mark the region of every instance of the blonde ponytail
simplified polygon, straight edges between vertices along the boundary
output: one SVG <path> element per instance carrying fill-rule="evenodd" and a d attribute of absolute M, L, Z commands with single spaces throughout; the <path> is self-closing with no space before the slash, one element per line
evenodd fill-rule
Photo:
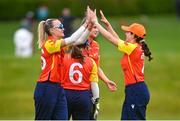
<path fill-rule="evenodd" d="M 38 26 L 38 46 L 40 49 L 45 42 L 46 38 L 46 34 L 44 29 L 45 23 L 45 21 L 41 21 Z"/>

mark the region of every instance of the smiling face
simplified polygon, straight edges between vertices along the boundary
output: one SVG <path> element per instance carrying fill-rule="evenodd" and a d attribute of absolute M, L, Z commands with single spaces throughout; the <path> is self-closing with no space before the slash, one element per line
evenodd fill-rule
<path fill-rule="evenodd" d="M 64 36 L 64 31 L 63 24 L 57 19 L 55 20 L 53 20 L 52 23 L 53 27 L 51 29 L 50 27 L 50 32 L 52 36 L 59 38 L 63 38 Z"/>
<path fill-rule="evenodd" d="M 90 33 L 90 38 L 94 39 L 95 38 L 98 36 L 99 32 L 100 31 L 96 28 L 98 27 L 94 25 Z"/>

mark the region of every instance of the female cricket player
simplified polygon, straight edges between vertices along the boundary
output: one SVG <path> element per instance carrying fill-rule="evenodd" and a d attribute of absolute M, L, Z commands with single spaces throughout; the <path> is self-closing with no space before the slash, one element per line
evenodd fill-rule
<path fill-rule="evenodd" d="M 109 80 L 102 70 L 99 66 L 99 61 L 100 57 L 99 52 L 99 47 L 98 43 L 94 40 L 97 36 L 99 32 L 99 31 L 96 26 L 91 25 L 94 26 L 90 28 L 90 33 L 88 38 L 85 43 L 80 45 L 83 55 L 84 56 L 92 58 L 95 62 L 97 66 L 98 69 L 97 70 L 98 77 L 100 77 L 107 85 L 110 91 L 115 91 L 116 89 L 116 85 L 113 81 Z M 98 114 L 99 108 L 99 104 L 95 103 L 97 104 L 93 104 L 90 117 L 90 121 L 92 119 L 96 119 Z M 72 44 L 77 45 L 79 44 L 77 40 L 75 43 Z M 65 79 L 64 76 L 63 79 Z M 64 68 L 63 70 L 65 70 Z M 66 77 L 68 77 L 67 75 Z"/>
<path fill-rule="evenodd" d="M 99 96 L 98 78 L 97 72 L 97 68 L 96 64 L 92 58 L 83 55 L 81 48 L 81 46 L 72 46 L 70 53 L 66 53 L 63 60 L 62 71 L 62 85 L 65 90 L 67 100 L 68 108 L 68 118 L 69 120 L 72 115 L 72 120 L 90 120 L 90 116 L 92 104 L 92 102 L 94 103 L 98 102 Z M 91 95 L 91 90 L 92 92 L 92 98 Z"/>
<path fill-rule="evenodd" d="M 150 62 L 151 58 L 152 59 L 150 50 L 145 42 L 146 31 L 143 25 L 136 23 L 134 23 L 129 26 L 121 26 L 122 30 L 124 30 L 126 37 L 125 41 L 121 40 L 103 14 L 102 11 L 100 11 L 102 19 L 106 26 L 107 30 L 102 27 L 97 21 L 96 12 L 92 12 L 90 13 L 94 15 L 93 16 L 92 20 L 93 22 L 97 27 L 102 35 L 114 45 L 118 47 L 118 50 L 124 53 L 124 55 L 122 59 L 121 58 L 121 63 L 122 69 L 124 73 L 125 83 L 125 100 L 123 106 L 121 118 L 123 120 L 145 120 L 146 118 L 146 107 L 149 101 L 150 97 L 150 95 L 147 87 L 144 80 L 144 55 L 148 57 Z"/>
<path fill-rule="evenodd" d="M 38 80 L 34 94 L 35 108 L 35 120 L 68 120 L 67 102 L 65 97 L 64 90 L 61 85 L 60 76 L 61 76 L 58 72 L 59 69 L 60 71 L 61 64 L 59 60 L 63 59 L 62 58 L 61 48 L 67 45 L 71 44 L 79 39 L 85 41 L 79 38 L 81 38 L 81 36 L 84 36 L 89 33 L 87 29 L 87 27 L 89 19 L 89 15 L 87 13 L 87 18 L 85 23 L 75 32 L 69 37 L 64 39 L 62 39 L 64 36 L 64 31 L 63 24 L 57 19 L 48 19 L 45 21 L 41 21 L 39 24 L 38 28 L 39 38 L 38 43 L 41 50 L 41 64 L 42 71 Z M 45 37 L 47 36 L 48 38 Z"/>
<path fill-rule="evenodd" d="M 96 26 L 97 25 L 93 25 L 93 27 L 91 31 L 90 30 L 90 34 L 83 49 L 83 53 L 84 55 L 92 58 L 96 63 L 98 70 L 98 77 L 106 84 L 110 91 L 115 91 L 116 89 L 116 84 L 112 81 L 106 76 L 101 68 L 99 63 L 100 59 L 99 49 L 99 45 L 95 40 L 97 37 L 99 33 L 99 31 Z"/>
<path fill-rule="evenodd" d="M 93 25 L 93 27 L 86 42 L 85 43 L 81 45 L 83 54 L 85 56 L 87 56 L 93 59 L 95 62 L 97 66 L 98 72 L 97 70 L 98 76 L 98 77 L 105 83 L 111 92 L 116 91 L 116 84 L 112 81 L 106 76 L 101 68 L 99 63 L 100 59 L 99 49 L 99 45 L 95 40 L 96 36 L 97 37 L 99 33 L 99 31 L 95 25 Z M 93 108 L 91 113 L 90 120 L 92 119 L 96 119 L 99 111 L 99 104 L 93 104 Z M 76 42 L 73 44 L 77 44 Z"/>

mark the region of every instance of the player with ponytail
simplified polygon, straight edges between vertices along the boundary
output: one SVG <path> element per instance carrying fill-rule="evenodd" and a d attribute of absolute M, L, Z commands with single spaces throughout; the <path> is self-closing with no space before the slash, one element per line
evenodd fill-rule
<path fill-rule="evenodd" d="M 145 120 L 146 118 L 146 108 L 148 104 L 150 97 L 149 91 L 146 84 L 145 85 L 144 72 L 144 55 L 148 57 L 149 61 L 152 60 L 151 53 L 146 43 L 145 42 L 146 31 L 144 26 L 143 25 L 138 23 L 134 23 L 129 26 L 121 26 L 122 30 L 124 31 L 126 36 L 125 41 L 119 38 L 119 37 L 113 29 L 111 25 L 105 17 L 101 10 L 100 12 L 102 17 L 101 21 L 106 24 L 106 29 L 105 29 L 99 24 L 96 16 L 96 12 L 91 11 L 92 16 L 93 14 L 92 21 L 97 27 L 102 35 L 110 42 L 117 47 L 118 47 L 118 50 L 124 53 L 124 55 L 120 61 L 124 75 L 125 81 L 125 100 L 123 106 L 121 118 L 123 120 Z"/>
<path fill-rule="evenodd" d="M 70 52 L 65 54 L 62 67 L 63 68 L 62 81 L 62 85 L 65 90 L 66 94 L 67 101 L 68 107 L 68 119 L 72 118 L 72 120 L 90 120 L 91 108 L 92 110 L 93 103 L 98 102 L 99 98 L 98 76 L 97 73 L 97 66 L 93 59 L 87 56 L 83 55 L 82 48 L 82 46 L 72 46 Z M 92 92 L 92 97 L 91 95 Z"/>
<path fill-rule="evenodd" d="M 89 21 L 90 17 L 87 10 L 86 20 L 84 24 L 69 37 L 63 39 L 64 35 L 64 30 L 63 25 L 60 20 L 56 19 L 47 19 L 46 21 L 42 21 L 39 23 L 38 30 L 38 42 L 39 48 L 41 51 L 41 68 L 42 70 L 39 78 L 37 82 L 34 94 L 35 110 L 35 120 L 67 120 L 68 116 L 67 103 L 64 90 L 62 86 L 61 85 L 61 76 L 59 72 L 60 69 L 61 71 L 61 61 L 63 57 L 62 47 L 73 44 L 76 40 L 80 43 L 82 43 L 86 40 L 89 33 L 89 31 L 87 28 Z"/>

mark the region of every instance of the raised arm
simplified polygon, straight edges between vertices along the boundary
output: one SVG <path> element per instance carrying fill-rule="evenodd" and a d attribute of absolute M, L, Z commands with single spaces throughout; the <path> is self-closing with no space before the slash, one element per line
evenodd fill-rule
<path fill-rule="evenodd" d="M 117 33 L 116 33 L 109 22 L 104 15 L 101 9 L 100 11 L 101 17 L 101 21 L 105 24 L 107 31 L 109 31 L 112 35 L 118 39 L 119 39 L 119 37 Z"/>
<path fill-rule="evenodd" d="M 85 22 L 80 28 L 73 33 L 70 37 L 66 38 L 62 41 L 61 47 L 72 44 L 73 43 L 77 40 L 79 39 L 83 32 L 85 32 L 85 31 L 87 27 L 87 23 Z"/>
<path fill-rule="evenodd" d="M 84 44 L 88 38 L 91 30 L 92 30 L 93 24 L 90 22 L 89 21 L 88 27 L 86 29 L 78 39 L 78 40 L 73 43 L 73 45 L 77 45 Z"/>
<path fill-rule="evenodd" d="M 118 46 L 119 42 L 123 40 L 116 38 L 118 37 L 115 37 L 109 32 L 101 26 L 98 22 L 96 14 L 96 11 L 92 12 L 91 10 L 92 17 L 92 21 L 97 27 L 102 35 L 113 44 L 117 46 Z"/>
<path fill-rule="evenodd" d="M 81 24 L 81 27 L 77 30 L 69 37 L 62 40 L 61 47 L 72 44 L 76 41 L 78 40 L 79 42 L 80 40 L 83 41 L 82 39 L 86 38 L 88 35 L 89 34 L 88 25 L 90 21 L 89 7 L 87 7 L 86 16 L 86 20 L 82 26 Z M 80 36 L 81 38 L 79 41 Z"/>

